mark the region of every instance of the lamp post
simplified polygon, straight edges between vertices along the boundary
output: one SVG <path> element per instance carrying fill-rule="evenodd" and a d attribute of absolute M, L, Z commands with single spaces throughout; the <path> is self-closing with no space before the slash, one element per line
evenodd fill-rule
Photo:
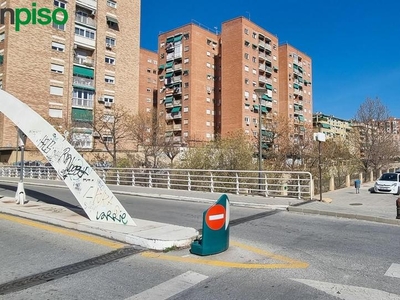
<path fill-rule="evenodd" d="M 25 193 L 23 180 L 24 176 L 24 150 L 26 142 L 27 137 L 18 127 L 18 145 L 21 149 L 21 156 L 20 175 L 20 179 L 18 183 L 17 189 L 15 197 L 17 205 L 18 204 L 19 204 L 23 205 L 28 202 L 26 199 L 26 195 Z"/>
<path fill-rule="evenodd" d="M 253 91 L 255 92 L 257 96 L 259 101 L 258 114 L 259 131 L 258 134 L 259 139 L 258 140 L 258 160 L 259 180 L 259 190 L 261 193 L 262 181 L 262 173 L 261 175 L 262 169 L 262 120 L 261 103 L 261 99 L 262 95 L 266 93 L 268 89 L 262 88 L 258 88 Z"/>

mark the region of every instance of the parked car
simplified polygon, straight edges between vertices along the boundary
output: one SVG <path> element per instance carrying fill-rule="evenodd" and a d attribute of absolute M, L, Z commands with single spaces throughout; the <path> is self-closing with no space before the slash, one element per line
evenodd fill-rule
<path fill-rule="evenodd" d="M 396 195 L 400 195 L 400 173 L 385 173 L 381 175 L 381 176 L 375 183 L 372 191 L 372 189 L 371 188 L 371 192 L 380 193 L 390 193 Z"/>

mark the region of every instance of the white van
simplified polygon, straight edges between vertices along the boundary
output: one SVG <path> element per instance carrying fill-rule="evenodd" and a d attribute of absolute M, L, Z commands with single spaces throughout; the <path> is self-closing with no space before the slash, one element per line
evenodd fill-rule
<path fill-rule="evenodd" d="M 385 173 L 381 175 L 381 177 L 375 182 L 374 186 L 373 191 L 371 189 L 371 192 L 382 193 L 390 193 L 396 195 L 400 195 L 400 173 Z"/>

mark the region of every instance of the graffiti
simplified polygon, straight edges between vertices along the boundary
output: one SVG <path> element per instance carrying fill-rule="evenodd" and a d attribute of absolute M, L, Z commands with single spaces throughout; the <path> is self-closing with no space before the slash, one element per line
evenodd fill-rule
<path fill-rule="evenodd" d="M 121 223 L 125 225 L 127 224 L 126 215 L 127 214 L 123 213 L 118 216 L 117 215 L 116 213 L 112 213 L 110 210 L 106 212 L 108 213 L 102 212 L 99 214 L 98 212 L 96 215 L 96 219 L 99 220 L 105 220 L 107 221 L 112 220 L 112 221 Z"/>
<path fill-rule="evenodd" d="M 90 170 L 89 166 L 83 167 L 83 163 L 81 159 L 75 157 L 71 154 L 70 153 L 71 149 L 68 147 L 64 149 L 59 157 L 58 162 L 62 162 L 67 167 L 61 171 L 61 175 L 64 179 L 69 176 L 72 176 L 72 178 L 81 178 L 85 175 L 89 175 L 88 169 L 89 170 Z"/>
<path fill-rule="evenodd" d="M 51 151 L 53 147 L 56 143 L 53 136 L 53 138 L 51 138 L 46 135 L 38 142 L 40 143 L 36 146 L 44 153 L 47 154 Z"/>

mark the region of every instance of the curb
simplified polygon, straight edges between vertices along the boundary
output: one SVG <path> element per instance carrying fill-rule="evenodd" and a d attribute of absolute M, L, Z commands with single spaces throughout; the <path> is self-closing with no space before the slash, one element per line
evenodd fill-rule
<path fill-rule="evenodd" d="M 374 222 L 387 224 L 394 225 L 400 225 L 400 219 L 390 219 L 379 217 L 370 216 L 354 214 L 349 213 L 345 213 L 326 211 L 313 209 L 303 208 L 293 206 L 289 206 L 286 211 L 293 212 L 307 214 L 311 214 L 328 216 L 351 219 L 361 220 Z"/>

